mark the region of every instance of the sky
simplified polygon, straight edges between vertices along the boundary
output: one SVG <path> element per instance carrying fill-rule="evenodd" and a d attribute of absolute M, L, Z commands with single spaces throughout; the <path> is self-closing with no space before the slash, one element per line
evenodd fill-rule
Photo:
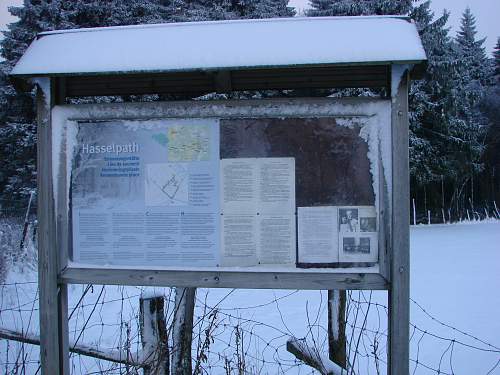
<path fill-rule="evenodd" d="M 469 6 L 476 18 L 477 22 L 478 36 L 487 38 L 485 46 L 489 54 L 492 52 L 499 36 L 500 38 L 500 22 L 497 21 L 500 14 L 500 0 L 432 0 L 432 8 L 437 15 L 441 14 L 445 8 L 451 12 L 449 23 L 453 34 L 458 30 L 461 16 L 466 7 Z M 9 13 L 7 8 L 12 5 L 18 5 L 22 4 L 22 0 L 0 0 L 0 30 L 5 30 L 7 24 L 16 20 Z M 309 0 L 290 0 L 290 5 L 295 7 L 300 10 L 308 8 Z"/>

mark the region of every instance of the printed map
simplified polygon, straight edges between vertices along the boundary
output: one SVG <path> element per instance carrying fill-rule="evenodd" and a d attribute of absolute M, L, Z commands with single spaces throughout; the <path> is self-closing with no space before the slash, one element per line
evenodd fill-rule
<path fill-rule="evenodd" d="M 168 141 L 167 145 L 168 151 L 168 160 L 171 162 L 209 161 L 210 157 L 210 129 L 209 125 L 175 125 L 168 128 Z"/>
<path fill-rule="evenodd" d="M 147 168 L 145 190 L 145 196 L 146 206 L 175 206 L 188 205 L 188 172 L 185 164 L 177 163 L 159 163 L 157 164 L 147 164 Z"/>

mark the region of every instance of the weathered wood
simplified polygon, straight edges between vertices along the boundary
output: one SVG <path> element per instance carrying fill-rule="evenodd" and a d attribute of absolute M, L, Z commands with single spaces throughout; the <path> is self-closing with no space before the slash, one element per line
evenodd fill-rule
<path fill-rule="evenodd" d="M 202 91 L 211 92 L 224 92 L 232 90 L 287 89 L 345 87 L 386 87 L 390 77 L 388 65 L 375 65 L 373 66 L 326 66 L 305 68 L 257 69 L 246 69 L 242 70 L 205 72 L 199 71 L 163 74 L 144 74 L 77 76 L 67 76 L 67 97 L 102 95 L 157 94 L 180 93 L 190 93 Z"/>
<path fill-rule="evenodd" d="M 317 88 L 321 89 L 345 87 L 387 87 L 390 77 L 389 65 L 368 65 L 366 66 L 339 66 L 299 67 L 272 69 L 253 69 L 181 72 L 176 73 L 154 74 L 99 75 L 83 76 L 71 76 L 65 77 L 65 96 L 70 97 L 104 95 L 157 94 L 164 94 L 208 92 L 227 92 L 233 90 L 292 89 Z"/>
<path fill-rule="evenodd" d="M 378 230 L 379 256 L 380 273 L 390 282 L 390 260 L 389 251 L 390 247 L 391 217 L 391 209 L 392 199 L 389 192 L 392 191 L 392 180 L 388 181 L 390 178 L 387 174 L 381 159 L 383 158 L 379 157 L 379 192 L 378 196 L 379 214 Z M 379 155 L 381 155 L 382 149 L 381 151 L 382 146 L 379 146 Z M 390 122 L 387 126 L 391 126 Z"/>
<path fill-rule="evenodd" d="M 298 359 L 317 370 L 321 375 L 339 375 L 346 374 L 346 371 L 335 363 L 331 361 L 319 352 L 318 348 L 313 348 L 307 345 L 305 339 L 290 338 L 286 345 L 287 351 L 294 355 Z"/>
<path fill-rule="evenodd" d="M 233 90 L 232 85 L 232 80 L 231 71 L 219 71 L 215 74 L 214 79 L 215 91 L 220 92 L 230 92 Z"/>
<path fill-rule="evenodd" d="M 69 347 L 69 338 L 68 315 L 68 286 L 65 284 L 59 284 L 58 299 L 58 323 L 59 345 L 60 356 L 59 357 L 61 373 L 64 374 L 70 374 Z"/>
<path fill-rule="evenodd" d="M 171 365 L 172 375 L 192 375 L 192 360 L 191 356 L 192 342 L 193 320 L 196 290 L 195 288 L 176 288 L 175 295 L 175 308 L 172 339 L 172 361 Z"/>
<path fill-rule="evenodd" d="M 165 318 L 164 305 L 164 298 L 161 296 L 150 298 L 140 298 L 140 328 L 141 340 L 143 348 L 143 359 L 148 363 L 143 370 L 145 375 L 169 375 L 170 362 L 168 344 L 168 338 Z"/>
<path fill-rule="evenodd" d="M 58 120 L 55 125 L 62 127 L 70 120 L 109 120 L 112 113 L 112 119 L 121 120 L 168 118 L 226 118 L 311 117 L 327 117 L 354 118 L 361 123 L 377 124 L 378 118 L 390 115 L 390 101 L 361 98 L 334 99 L 330 98 L 307 99 L 237 100 L 213 101 L 99 104 L 97 105 L 59 106 L 54 109 Z M 73 268 L 69 267 L 62 277 L 62 281 L 79 283 L 98 282 L 106 284 L 146 285 L 192 287 L 230 287 L 265 288 L 314 289 L 318 290 L 339 289 L 387 289 L 388 285 L 384 277 L 380 276 L 378 267 L 364 268 L 328 269 L 279 269 L 267 268 L 259 269 L 259 276 L 255 277 L 255 270 L 239 273 L 227 269 L 215 268 L 198 271 L 178 269 L 155 269 L 151 270 L 120 267 L 103 269 Z M 61 171 L 61 176 L 67 176 L 66 172 Z M 67 186 L 60 190 L 67 190 Z"/>
<path fill-rule="evenodd" d="M 113 349 L 103 351 L 91 346 L 82 344 L 71 345 L 69 350 L 73 353 L 111 362 L 123 364 L 136 367 L 142 367 L 149 364 L 147 362 L 142 360 L 142 351 L 137 356 L 132 353 L 127 356 L 124 352 Z M 22 333 L 4 328 L 0 328 L 0 339 L 10 340 L 33 345 L 40 345 L 40 337 L 34 334 Z"/>
<path fill-rule="evenodd" d="M 41 371 L 42 375 L 63 375 L 62 360 L 61 355 L 65 355 L 60 348 L 61 331 L 58 320 L 59 314 L 58 271 L 58 263 L 56 247 L 56 223 L 52 179 L 52 157 L 51 153 L 52 139 L 51 112 L 53 97 L 50 79 L 39 79 L 37 93 L 37 112 L 38 116 L 37 143 L 37 165 L 38 203 L 38 272 L 40 295 L 39 304 L 40 310 L 39 314 L 40 324 L 40 351 Z"/>
<path fill-rule="evenodd" d="M 371 98 L 345 98 L 341 99 L 329 98 L 313 98 L 287 99 L 281 98 L 279 99 L 255 100 L 187 101 L 129 103 L 113 103 L 70 105 L 59 106 L 55 109 L 62 126 L 67 120 L 87 120 L 91 119 L 94 121 L 116 119 L 130 120 L 139 119 L 182 118 L 231 118 L 308 117 L 340 117 L 370 120 L 374 118 L 381 112 L 389 111 L 391 101 Z"/>
<path fill-rule="evenodd" d="M 87 284 L 87 283 L 121 285 L 167 286 L 218 288 L 243 288 L 327 290 L 331 288 L 339 289 L 384 290 L 388 289 L 388 285 L 385 279 L 379 274 L 378 267 L 351 269 L 322 269 L 273 272 L 265 271 L 258 272 L 254 271 L 195 271 L 191 270 L 159 269 L 106 268 L 81 268 L 69 267 L 62 272 L 61 280 L 66 283 Z"/>
<path fill-rule="evenodd" d="M 346 337 L 346 290 L 328 290 L 328 335 L 329 359 L 341 367 L 346 368 L 347 364 Z"/>
<path fill-rule="evenodd" d="M 391 281 L 389 293 L 389 332 L 388 369 L 390 375 L 409 375 L 409 310 L 410 270 L 409 247 L 410 204 L 409 187 L 409 147 L 408 112 L 408 71 L 406 67 L 393 66 L 392 83 L 398 83 L 396 92 L 392 92 L 392 161 L 393 181 L 391 249 Z"/>

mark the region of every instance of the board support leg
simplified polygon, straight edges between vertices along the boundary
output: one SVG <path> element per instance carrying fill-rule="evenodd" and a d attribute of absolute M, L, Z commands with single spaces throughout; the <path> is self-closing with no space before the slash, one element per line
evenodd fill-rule
<path fill-rule="evenodd" d="M 388 375 L 409 375 L 409 356 L 410 270 L 409 244 L 410 208 L 409 179 L 409 140 L 408 107 L 408 86 L 409 78 L 408 67 L 393 65 L 392 70 L 393 87 L 397 87 L 396 92 L 392 92 L 392 158 L 393 182 L 391 250 L 390 266 L 391 280 L 388 297 L 389 315 L 389 324 Z"/>

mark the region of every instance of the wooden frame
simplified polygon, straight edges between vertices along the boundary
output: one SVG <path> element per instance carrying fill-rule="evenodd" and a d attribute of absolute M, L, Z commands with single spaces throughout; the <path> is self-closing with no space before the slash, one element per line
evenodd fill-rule
<path fill-rule="evenodd" d="M 62 246 L 60 255 L 62 260 L 59 279 L 64 282 L 79 283 L 96 283 L 128 285 L 142 285 L 198 287 L 301 289 L 388 289 L 387 275 L 381 274 L 380 269 L 388 269 L 387 260 L 384 251 L 380 251 L 379 265 L 384 262 L 384 266 L 324 269 L 299 269 L 287 267 L 253 267 L 237 272 L 230 268 L 202 268 L 198 270 L 166 267 L 151 268 L 141 267 L 108 267 L 104 268 L 77 265 L 71 264 L 66 257 L 69 252 L 66 246 Z M 175 102 L 130 103 L 86 105 L 69 105 L 55 107 L 53 111 L 54 122 L 53 126 L 54 132 L 63 132 L 67 122 L 86 121 L 157 119 L 188 118 L 217 118 L 221 119 L 283 117 L 331 117 L 355 119 L 371 127 L 390 120 L 390 104 L 389 100 L 357 99 L 280 99 L 274 100 Z M 67 198 L 68 182 L 63 178 L 58 179 L 57 217 L 60 218 L 58 236 L 61 244 L 68 244 L 68 227 Z M 63 145 L 60 150 L 60 156 L 54 159 L 60 161 L 58 175 L 64 177 L 68 175 L 65 151 Z M 385 139 L 385 148 L 391 148 L 390 139 Z M 387 133 L 390 137 L 389 124 L 385 124 Z M 387 183 L 379 182 L 379 186 L 387 186 Z M 385 244 L 380 242 L 379 247 L 384 248 Z"/>

